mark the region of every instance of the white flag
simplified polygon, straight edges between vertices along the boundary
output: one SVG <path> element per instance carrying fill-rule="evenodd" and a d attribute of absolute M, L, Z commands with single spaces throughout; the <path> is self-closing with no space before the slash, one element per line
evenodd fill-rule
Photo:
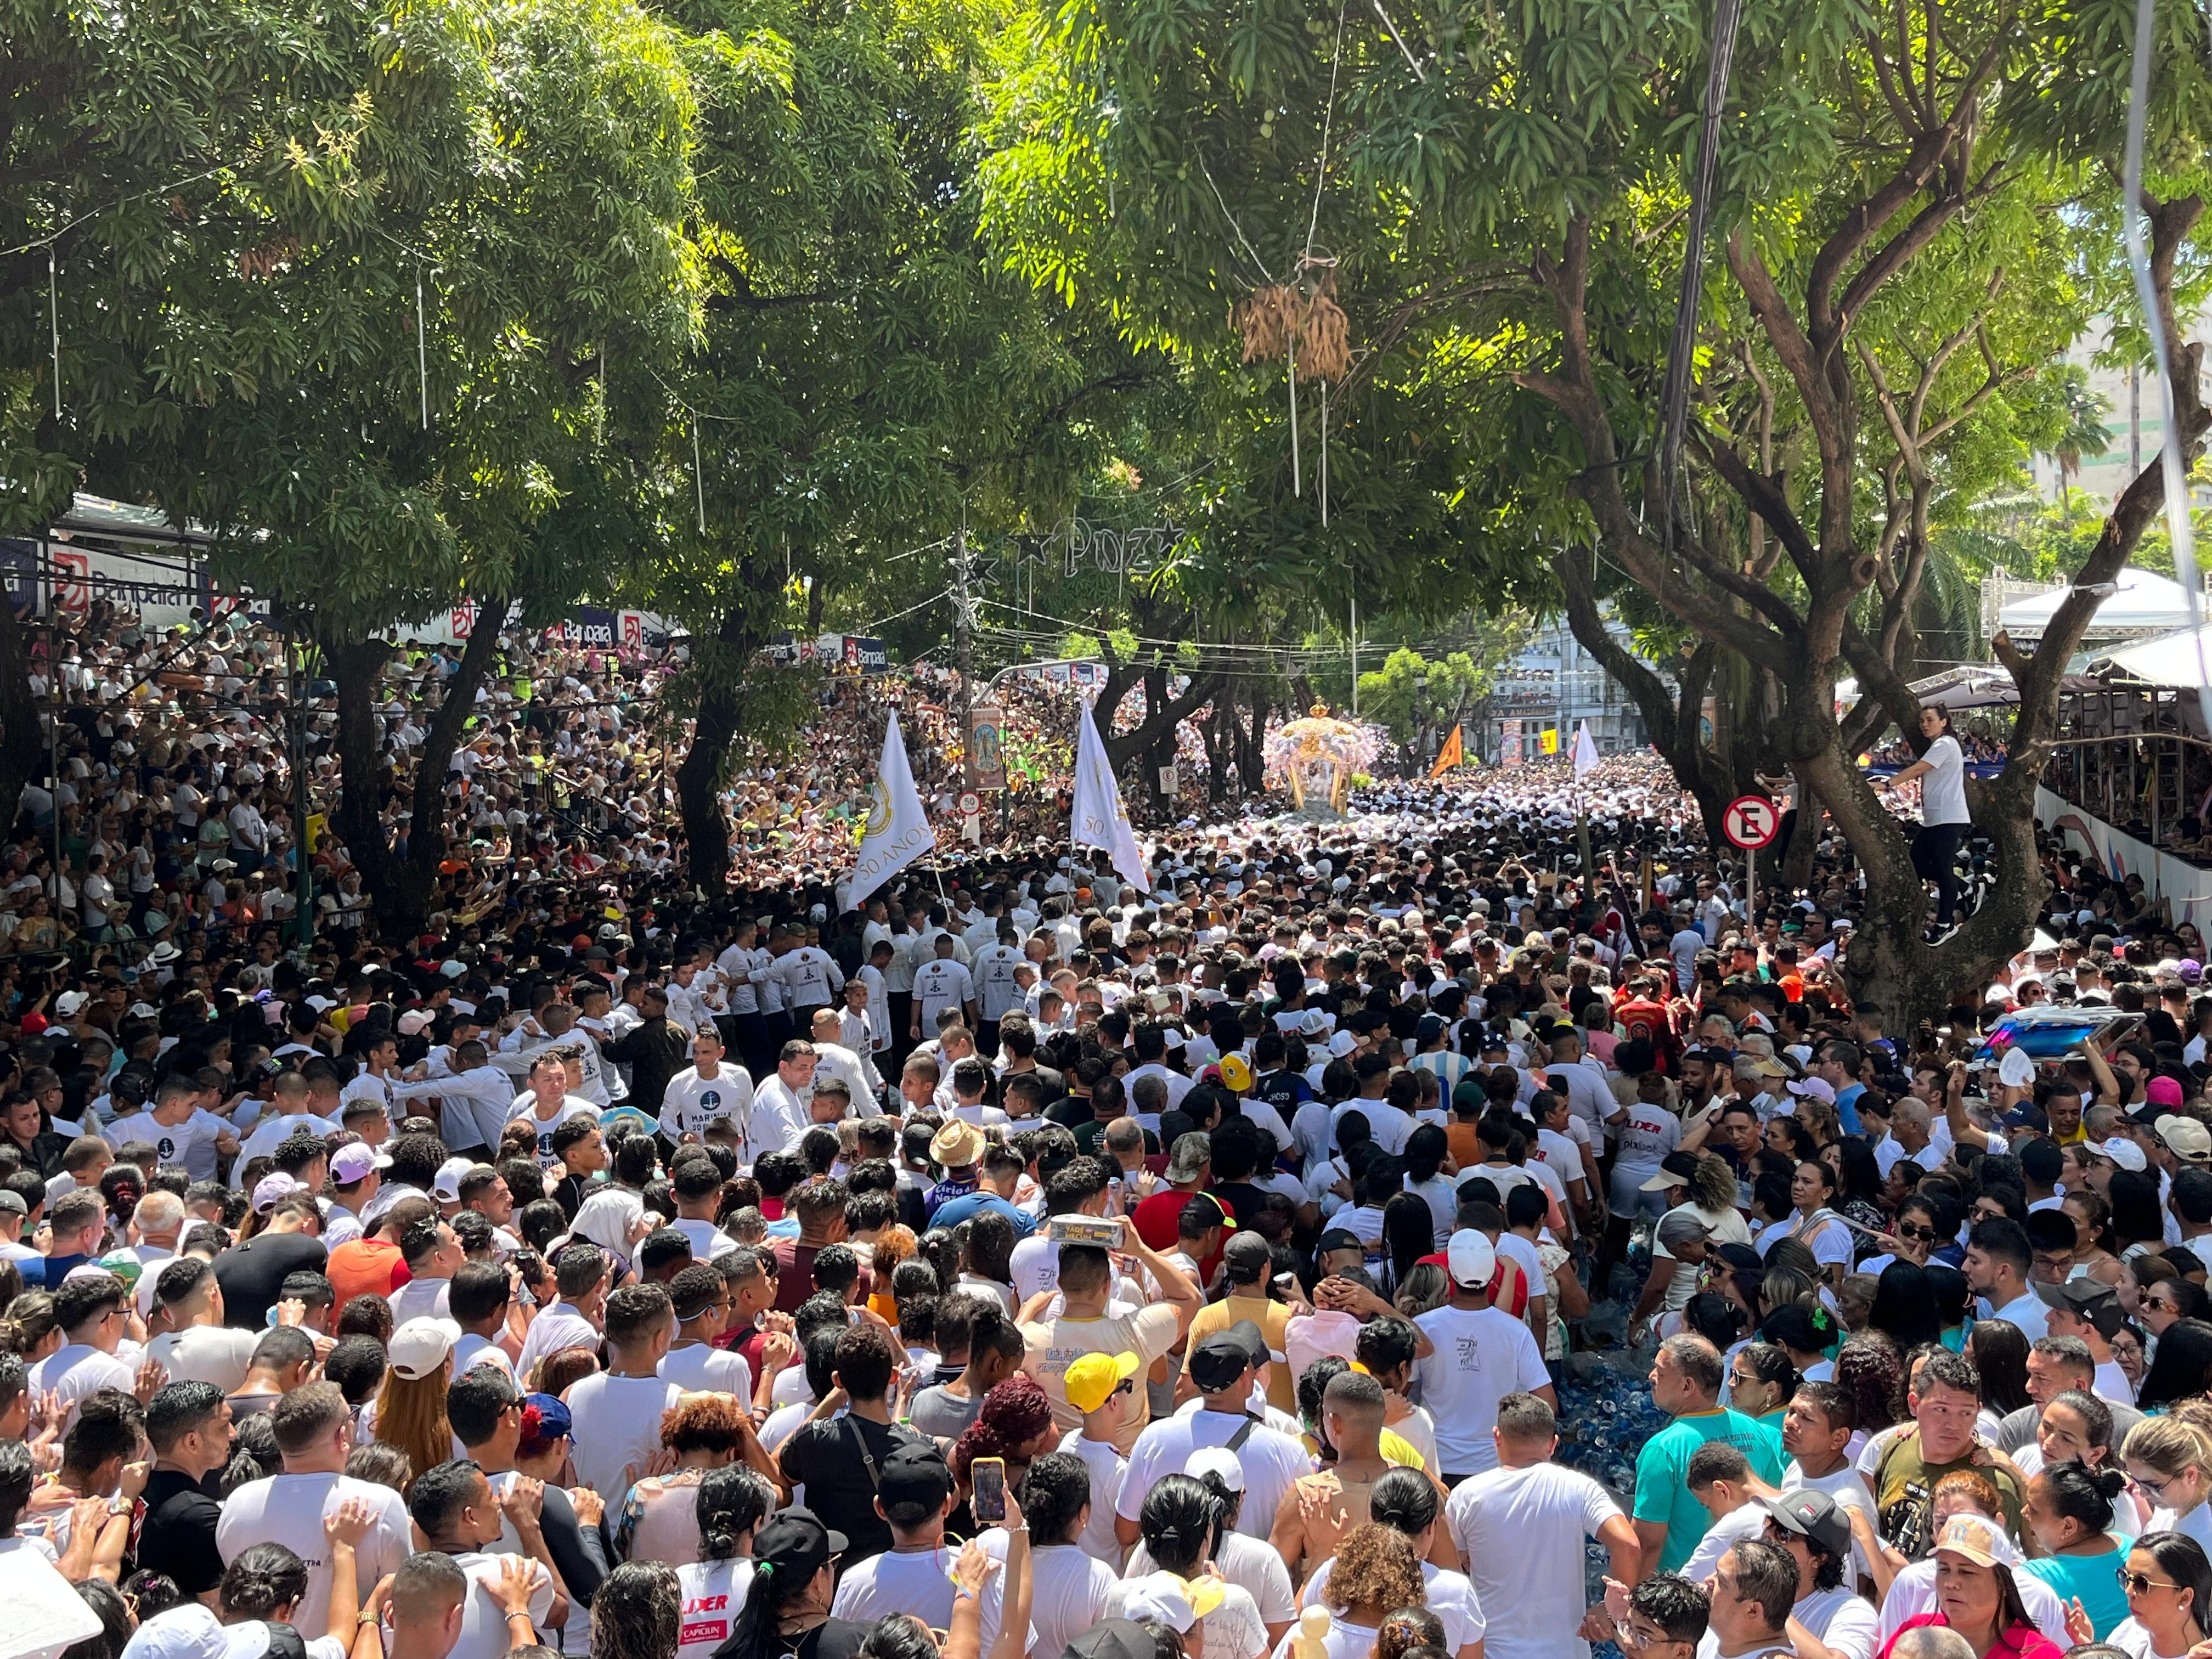
<path fill-rule="evenodd" d="M 1600 756 L 1587 722 L 1585 719 L 1579 725 L 1572 755 L 1574 775 L 1578 781 L 1600 764 Z"/>
<path fill-rule="evenodd" d="M 937 847 L 937 842 L 913 779 L 896 714 L 888 721 L 872 806 L 859 847 L 857 860 L 846 890 L 845 908 L 854 908 L 898 871 Z"/>
<path fill-rule="evenodd" d="M 1071 831 L 1072 845 L 1102 848 L 1109 853 L 1112 866 L 1125 881 L 1143 891 L 1150 891 L 1151 877 L 1120 797 L 1118 786 L 1094 719 L 1090 702 L 1085 701 L 1079 719 Z"/>

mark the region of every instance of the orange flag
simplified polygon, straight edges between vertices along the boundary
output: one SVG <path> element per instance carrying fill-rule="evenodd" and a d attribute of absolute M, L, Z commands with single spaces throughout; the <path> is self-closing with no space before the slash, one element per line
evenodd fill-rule
<path fill-rule="evenodd" d="M 1462 727 L 1456 725 L 1441 750 L 1428 777 L 1431 781 L 1442 776 L 1443 773 L 1463 763 L 1465 757 Z"/>

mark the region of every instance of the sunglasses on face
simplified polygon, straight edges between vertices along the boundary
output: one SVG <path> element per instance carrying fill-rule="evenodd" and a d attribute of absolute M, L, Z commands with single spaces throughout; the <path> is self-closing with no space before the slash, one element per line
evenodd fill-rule
<path fill-rule="evenodd" d="M 1900 1224 L 1897 1232 L 1901 1238 L 1932 1242 L 1937 1236 L 1936 1231 L 1931 1226 L 1917 1226 L 1908 1224 Z"/>
<path fill-rule="evenodd" d="M 2126 1593 L 2136 1595 L 2146 1595 L 2152 1588 L 2179 1589 L 2184 1587 L 2175 1583 L 2151 1579 L 2146 1574 L 2132 1571 L 2124 1567 L 2116 1571 L 2116 1579 Z"/>
<path fill-rule="evenodd" d="M 2169 1298 L 2154 1295 L 2145 1298 L 2144 1304 L 2148 1309 L 2157 1311 L 2179 1313 L 2178 1304 Z"/>

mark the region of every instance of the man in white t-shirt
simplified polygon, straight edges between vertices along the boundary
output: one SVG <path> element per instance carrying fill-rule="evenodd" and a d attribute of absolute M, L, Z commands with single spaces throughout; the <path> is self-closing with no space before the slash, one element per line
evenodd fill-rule
<path fill-rule="evenodd" d="M 53 1313 L 65 1345 L 28 1369 L 28 1384 L 33 1398 L 52 1394 L 64 1411 L 64 1426 L 75 1422 L 82 1401 L 101 1388 L 115 1388 L 128 1395 L 134 1388 L 134 1366 L 117 1355 L 125 1336 L 130 1297 L 119 1278 L 101 1272 L 67 1279 L 53 1291 Z"/>
<path fill-rule="evenodd" d="M 742 1124 L 749 1117 L 754 1097 L 753 1082 L 743 1068 L 726 1063 L 720 1032 L 711 1022 L 702 1022 L 695 1030 L 690 1046 L 695 1064 L 675 1073 L 665 1086 L 660 1115 L 660 1128 L 671 1139 L 679 1141 L 700 1141 L 708 1127 L 721 1118 L 734 1118 Z"/>
<path fill-rule="evenodd" d="M 323 1520 L 350 1498 L 368 1505 L 376 1520 L 355 1549 L 359 1582 L 374 1586 L 385 1574 L 394 1571 L 413 1550 L 409 1515 L 401 1494 L 389 1486 L 348 1477 L 342 1472 L 352 1443 L 353 1414 L 337 1384 L 316 1382 L 283 1395 L 269 1413 L 284 1472 L 240 1486 L 224 1500 L 216 1536 L 218 1551 L 227 1565 L 256 1543 L 281 1542 L 299 1554 L 308 1571 L 307 1590 L 293 1612 L 299 1629 L 322 1630 L 327 1624 L 331 1580 Z"/>
<path fill-rule="evenodd" d="M 454 1460 L 422 1472 L 410 1492 L 409 1510 L 433 1550 L 447 1554 L 470 1579 L 459 1637 L 447 1659 L 501 1659 L 522 1630 L 511 1626 L 499 1591 L 502 1564 L 521 1560 L 532 1579 L 525 1614 L 532 1628 L 550 1632 L 560 1629 L 564 1606 L 544 1561 L 532 1558 L 544 1547 L 540 1516 L 542 1485 L 532 1479 L 513 1481 L 504 1497 L 495 1494 L 483 1471 L 471 1462 Z M 521 1556 L 498 1548 L 509 1513 L 515 1519 L 519 1538 L 528 1553 Z"/>
<path fill-rule="evenodd" d="M 1461 1482 L 1449 1494 L 1443 1517 L 1486 1617 L 1486 1659 L 1589 1659 L 1589 1645 L 1577 1633 L 1587 1612 L 1583 1571 L 1586 1540 L 1595 1539 L 1610 1552 L 1612 1577 L 1627 1583 L 1630 1564 L 1638 1559 L 1633 1524 L 1597 1481 L 1551 1459 L 1558 1443 L 1553 1407 L 1533 1393 L 1513 1393 L 1498 1401 L 1492 1437 L 1496 1466 Z"/>
<path fill-rule="evenodd" d="M 950 1568 L 959 1552 L 945 1540 L 945 1522 L 953 1505 L 954 1485 L 945 1456 L 933 1443 L 899 1443 L 879 1461 L 876 1473 L 877 1503 L 891 1529 L 891 1549 L 848 1565 L 838 1582 L 830 1616 L 870 1623 L 895 1613 L 912 1614 L 938 1630 L 949 1627 L 955 1594 Z M 984 1651 L 995 1642 L 1002 1613 L 1006 1572 L 993 1572 L 986 1581 L 981 1610 Z"/>
<path fill-rule="evenodd" d="M 1454 1233 L 1446 1249 L 1451 1293 L 1446 1304 L 1414 1320 L 1431 1345 L 1431 1353 L 1415 1363 L 1424 1404 L 1436 1421 L 1440 1474 L 1448 1482 L 1494 1468 L 1498 1457 L 1492 1433 L 1498 1402 L 1509 1393 L 1525 1391 L 1537 1395 L 1556 1411 L 1556 1392 L 1543 1362 L 1540 1349 L 1525 1322 L 1491 1305 L 1490 1287 L 1497 1273 L 1495 1248 L 1481 1231 L 1464 1228 Z"/>
<path fill-rule="evenodd" d="M 228 1121 L 199 1107 L 200 1087 L 196 1081 L 180 1072 L 162 1080 L 152 1108 L 130 1117 L 116 1119 L 103 1133 L 112 1146 L 119 1146 L 133 1139 L 148 1140 L 156 1147 L 161 1164 L 182 1164 L 194 1181 L 214 1179 L 219 1155 L 235 1156 L 240 1150 L 240 1142 Z"/>
<path fill-rule="evenodd" d="M 1849 1522 L 1841 1507 L 1826 1493 L 1799 1489 L 1759 1503 L 1768 1514 L 1764 1539 L 1789 1550 L 1798 1566 L 1798 1594 L 1790 1617 L 1838 1659 L 1872 1659 L 1882 1644 L 1880 1617 L 1874 1606 L 1857 1595 L 1851 1585 L 1853 1547 Z"/>
<path fill-rule="evenodd" d="M 623 1492 L 641 1475 L 659 1447 L 661 1415 L 679 1402 L 684 1390 L 658 1376 L 658 1367 L 671 1346 L 674 1328 L 673 1308 L 666 1287 L 654 1283 L 627 1285 L 607 1297 L 604 1332 L 610 1356 L 608 1369 L 574 1383 L 567 1398 L 573 1422 L 574 1471 L 580 1481 L 603 1493 Z"/>
<path fill-rule="evenodd" d="M 1312 1472 L 1313 1459 L 1293 1437 L 1254 1420 L 1248 1407 L 1256 1377 L 1270 1361 L 1266 1337 L 1256 1323 L 1241 1320 L 1192 1344 L 1187 1371 L 1200 1395 L 1194 1409 L 1153 1421 L 1140 1432 L 1133 1444 L 1115 1506 L 1117 1535 L 1123 1545 L 1134 1545 L 1139 1537 L 1139 1519 L 1146 1497 L 1163 1476 L 1183 1471 L 1195 1451 L 1224 1446 L 1234 1451 L 1244 1473 L 1244 1497 L 1236 1529 L 1255 1537 L 1267 1537 L 1283 1497 L 1300 1478 Z"/>

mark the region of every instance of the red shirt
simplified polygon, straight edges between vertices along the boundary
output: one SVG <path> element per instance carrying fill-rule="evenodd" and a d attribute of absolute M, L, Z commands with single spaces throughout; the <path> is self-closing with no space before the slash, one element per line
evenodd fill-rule
<path fill-rule="evenodd" d="M 1990 1650 L 1989 1659 L 2002 1659 L 2008 1652 L 2017 1659 L 2063 1659 L 2063 1652 L 2032 1625 L 2021 1625 L 2002 1632 Z M 1905 1620 L 1880 1650 L 1877 1659 L 1889 1659 L 1897 1642 L 1905 1632 L 1920 1627 L 1948 1627 L 1948 1620 L 1940 1611 L 1917 1615 Z"/>

